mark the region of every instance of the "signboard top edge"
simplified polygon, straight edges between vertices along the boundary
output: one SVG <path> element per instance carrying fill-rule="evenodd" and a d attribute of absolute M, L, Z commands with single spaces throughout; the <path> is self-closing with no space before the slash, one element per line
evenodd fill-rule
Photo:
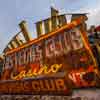
<path fill-rule="evenodd" d="M 73 21 L 70 23 L 63 26 L 58 29 L 57 29 L 54 31 L 47 34 L 45 34 L 41 36 L 38 38 L 32 40 L 27 43 L 26 43 L 23 45 L 19 47 L 9 51 L 4 54 L 7 55 L 8 55 L 18 51 L 21 49 L 31 46 L 31 45 L 36 43 L 42 40 L 50 37 L 57 34 L 62 31 L 64 30 L 71 29 L 74 27 L 75 27 L 81 24 L 82 22 L 82 18 L 81 17 L 79 18 L 74 21 Z"/>

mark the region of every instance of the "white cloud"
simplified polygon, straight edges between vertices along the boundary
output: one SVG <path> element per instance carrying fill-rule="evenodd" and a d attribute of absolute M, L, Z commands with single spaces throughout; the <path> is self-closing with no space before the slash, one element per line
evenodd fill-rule
<path fill-rule="evenodd" d="M 100 25 L 100 8 L 95 8 L 97 9 L 91 9 L 90 13 L 88 17 L 89 17 L 88 24 L 91 25 Z"/>
<path fill-rule="evenodd" d="M 87 14 L 88 18 L 88 21 L 87 22 L 88 26 L 93 25 L 97 25 L 95 26 L 100 25 L 100 6 L 98 4 L 95 8 L 93 7 L 90 8 L 86 6 L 86 7 L 81 8 L 78 10 L 74 11 L 74 13 L 89 13 Z"/>

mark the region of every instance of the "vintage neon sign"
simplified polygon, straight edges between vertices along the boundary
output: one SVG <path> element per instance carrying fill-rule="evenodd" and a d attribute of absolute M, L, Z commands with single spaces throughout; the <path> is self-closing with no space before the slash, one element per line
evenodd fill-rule
<path fill-rule="evenodd" d="M 58 34 L 54 35 L 51 36 L 41 40 L 41 41 L 36 42 L 30 45 L 15 52 L 8 54 L 5 58 L 4 68 L 7 70 L 11 70 L 16 72 L 15 73 L 15 75 L 13 75 L 11 74 L 11 79 L 18 79 L 16 80 L 22 79 L 26 77 L 32 77 L 40 75 L 45 73 L 46 74 L 51 72 L 49 72 L 51 69 L 48 71 L 44 71 L 45 68 L 46 70 L 46 67 L 43 68 L 38 71 L 34 68 L 36 68 L 36 66 L 34 66 L 33 71 L 30 66 L 31 65 L 38 64 L 40 66 L 46 65 L 50 66 L 54 64 L 58 64 L 60 63 L 64 65 L 65 69 L 67 69 L 69 70 L 73 68 L 78 68 L 80 66 L 80 62 L 82 63 L 81 65 L 83 65 L 83 59 L 79 59 L 83 56 L 85 56 L 81 53 L 86 53 L 89 55 L 86 55 L 88 59 L 91 64 L 85 61 L 86 62 L 86 66 L 89 65 L 94 65 L 95 67 L 93 60 L 89 51 L 86 47 L 82 38 L 82 32 L 79 27 L 75 27 L 73 28 L 68 30 L 66 29 L 61 31 L 61 33 L 59 32 Z M 21 67 L 22 69 L 26 68 L 25 70 L 19 70 Z M 10 73 L 14 73 L 14 72 L 12 72 Z M 26 69 L 28 70 L 27 72 Z M 72 68 L 68 68 L 70 67 Z M 28 69 L 29 67 L 29 71 Z M 17 72 L 17 76 L 16 74 Z"/>

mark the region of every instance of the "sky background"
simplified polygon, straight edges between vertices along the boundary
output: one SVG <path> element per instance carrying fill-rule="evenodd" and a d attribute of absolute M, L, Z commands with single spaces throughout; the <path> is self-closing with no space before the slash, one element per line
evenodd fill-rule
<path fill-rule="evenodd" d="M 35 24 L 34 23 L 42 19 L 44 19 L 50 16 L 50 7 L 52 6 L 59 10 L 61 14 L 62 13 L 69 13 L 74 12 L 89 13 L 88 15 L 89 19 L 87 23 L 88 23 L 88 27 L 90 25 L 99 25 L 100 23 L 100 0 L 0 0 L 0 53 L 2 53 L 2 51 L 14 35 L 20 31 L 18 24 L 23 20 L 26 20 L 28 24 L 29 30 L 33 37 L 35 38 L 36 36 Z"/>

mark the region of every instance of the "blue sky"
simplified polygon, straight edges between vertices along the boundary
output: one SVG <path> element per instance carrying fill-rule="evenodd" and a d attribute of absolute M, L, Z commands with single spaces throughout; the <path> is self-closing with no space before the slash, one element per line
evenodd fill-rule
<path fill-rule="evenodd" d="M 0 53 L 2 53 L 2 51 L 11 38 L 20 30 L 18 25 L 22 20 L 26 20 L 28 23 L 29 30 L 34 38 L 35 37 L 36 37 L 35 27 L 34 23 L 49 16 L 50 16 L 50 6 L 54 6 L 56 8 L 62 13 L 67 12 L 65 13 L 76 12 L 85 12 L 89 13 L 89 18 L 88 25 L 95 24 L 95 25 L 99 25 L 100 23 L 100 0 L 0 0 Z"/>

